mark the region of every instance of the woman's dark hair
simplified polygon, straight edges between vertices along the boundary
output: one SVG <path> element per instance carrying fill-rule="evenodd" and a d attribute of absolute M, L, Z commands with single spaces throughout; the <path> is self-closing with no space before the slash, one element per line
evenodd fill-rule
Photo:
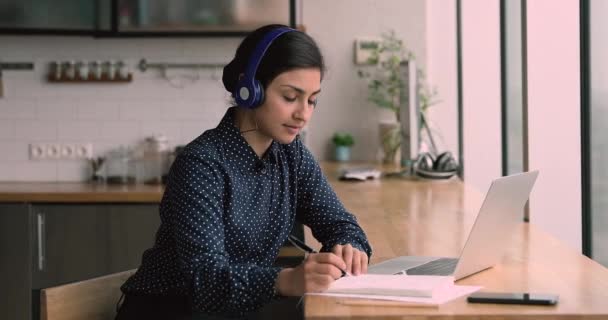
<path fill-rule="evenodd" d="M 286 32 L 273 41 L 264 55 L 257 70 L 255 77 L 262 85 L 264 90 L 272 80 L 280 74 L 293 69 L 314 67 L 320 69 L 322 78 L 325 71 L 325 67 L 322 54 L 316 43 L 309 35 L 299 32 Z M 267 33 L 276 28 L 287 27 L 283 25 L 274 24 L 261 27 L 249 34 L 242 42 L 237 49 L 234 59 L 224 67 L 222 79 L 224 86 L 229 92 L 233 92 L 239 78 L 239 75 L 244 73 L 252 53 L 257 45 Z"/>

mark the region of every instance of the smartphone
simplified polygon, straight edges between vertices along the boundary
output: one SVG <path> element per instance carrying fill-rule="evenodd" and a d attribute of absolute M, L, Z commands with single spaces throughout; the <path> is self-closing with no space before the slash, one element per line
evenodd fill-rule
<path fill-rule="evenodd" d="M 467 301 L 471 303 L 487 303 L 510 304 L 537 305 L 555 305 L 558 300 L 558 295 L 548 294 L 526 293 L 515 293 L 483 292 L 477 292 L 468 296 Z"/>

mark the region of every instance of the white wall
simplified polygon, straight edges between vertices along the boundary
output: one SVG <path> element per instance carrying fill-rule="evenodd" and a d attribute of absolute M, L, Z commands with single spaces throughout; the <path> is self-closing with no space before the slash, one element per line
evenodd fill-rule
<path fill-rule="evenodd" d="M 457 81 L 456 12 L 456 0 L 427 0 L 427 16 L 426 20 L 427 32 L 427 82 L 437 88 L 439 103 L 432 106 L 428 111 L 429 118 L 434 137 L 440 151 L 447 150 L 451 151 L 454 157 L 458 158 L 458 90 Z"/>
<path fill-rule="evenodd" d="M 329 68 L 323 84 L 318 106 L 309 129 L 310 141 L 309 145 L 313 153 L 323 158 L 331 158 L 329 139 L 335 131 L 348 131 L 354 134 L 356 143 L 353 149 L 353 158 L 357 160 L 376 160 L 379 143 L 378 128 L 379 108 L 367 101 L 367 83 L 358 77 L 353 52 L 355 38 L 361 36 L 377 36 L 393 28 L 399 36 L 405 40 L 405 44 L 416 54 L 419 66 L 426 66 L 426 41 L 425 18 L 426 2 L 422 0 L 331 0 L 303 0 L 302 5 L 302 20 L 309 34 L 316 39 L 324 54 Z"/>
<path fill-rule="evenodd" d="M 541 171 L 530 201 L 530 222 L 546 230 L 575 249 L 581 251 L 581 191 L 580 106 L 579 1 L 575 0 L 554 1 L 550 0 L 527 1 L 528 114 L 528 122 L 529 168 Z"/>
<path fill-rule="evenodd" d="M 462 59 L 463 107 L 464 181 L 482 192 L 486 191 L 492 179 L 502 175 L 501 129 L 500 50 L 500 28 L 499 19 L 500 9 L 498 0 L 462 0 L 461 4 L 462 24 Z"/>

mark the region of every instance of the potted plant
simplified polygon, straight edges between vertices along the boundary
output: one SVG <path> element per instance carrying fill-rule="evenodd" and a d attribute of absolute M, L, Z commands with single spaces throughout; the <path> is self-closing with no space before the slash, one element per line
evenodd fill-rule
<path fill-rule="evenodd" d="M 335 146 L 335 161 L 350 161 L 350 149 L 354 143 L 354 139 L 350 133 L 344 133 L 336 132 L 333 137 L 332 140 Z"/>
<path fill-rule="evenodd" d="M 403 62 L 414 58 L 414 54 L 404 45 L 403 41 L 398 38 L 393 30 L 383 34 L 376 45 L 371 47 L 368 64 L 374 66 L 371 71 L 367 68 L 358 71 L 359 77 L 368 81 L 368 100 L 372 102 L 378 107 L 388 109 L 394 114 L 395 121 L 388 123 L 380 123 L 380 139 L 383 149 L 385 163 L 394 163 L 400 147 L 402 135 L 400 121 L 400 114 L 401 104 L 405 102 L 402 95 L 402 91 L 405 86 L 405 74 L 401 66 Z M 421 117 L 420 122 L 420 129 L 427 125 L 427 133 L 430 132 L 424 114 L 430 106 L 438 102 L 435 98 L 437 94 L 435 88 L 430 88 L 426 83 L 423 70 L 418 68 L 417 72 L 418 84 L 418 100 L 420 104 Z"/>

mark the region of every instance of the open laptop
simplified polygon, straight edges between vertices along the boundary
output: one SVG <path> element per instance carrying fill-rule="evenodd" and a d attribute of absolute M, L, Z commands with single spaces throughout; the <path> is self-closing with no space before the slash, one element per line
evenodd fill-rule
<path fill-rule="evenodd" d="M 498 263 L 508 246 L 513 232 L 523 219 L 522 210 L 529 197 L 530 193 L 538 175 L 538 171 L 532 171 L 499 178 L 492 182 L 459 258 L 408 256 L 397 257 L 368 267 L 368 273 L 373 274 L 439 275 L 453 275 L 456 280 L 463 278 L 491 267 Z"/>

